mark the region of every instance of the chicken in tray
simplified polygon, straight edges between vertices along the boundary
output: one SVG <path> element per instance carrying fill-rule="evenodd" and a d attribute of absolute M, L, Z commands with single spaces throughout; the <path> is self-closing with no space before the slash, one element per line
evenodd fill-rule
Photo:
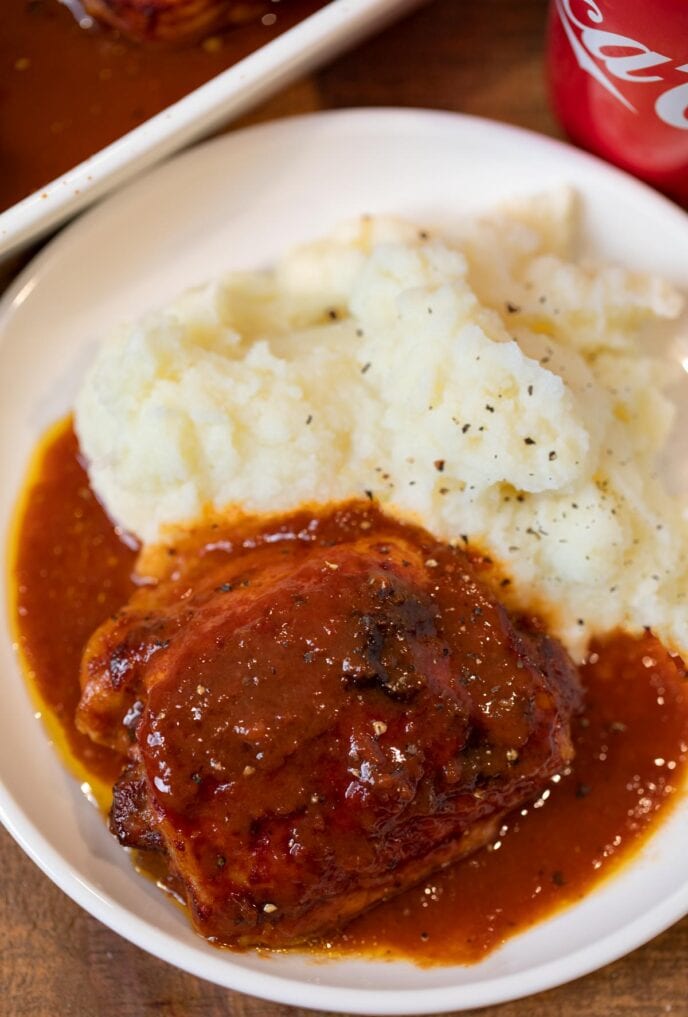
<path fill-rule="evenodd" d="M 181 43 L 194 40 L 216 31 L 257 19 L 271 9 L 270 0 L 83 0 L 84 8 L 94 18 L 117 29 L 129 38 L 142 42 Z"/>
<path fill-rule="evenodd" d="M 114 790 L 110 827 L 123 844 L 160 854 L 200 933 L 225 945 L 285 947 L 317 937 L 491 840 L 505 812 L 536 795 L 572 757 L 569 723 L 580 702 L 579 677 L 563 649 L 533 622 L 509 616 L 480 577 L 481 562 L 413 527 L 391 521 L 372 507 L 352 503 L 327 513 L 286 517 L 267 526 L 214 530 L 163 550 L 158 583 L 141 587 L 126 607 L 94 633 L 84 655 L 78 725 L 95 740 L 119 749 L 128 758 Z"/>

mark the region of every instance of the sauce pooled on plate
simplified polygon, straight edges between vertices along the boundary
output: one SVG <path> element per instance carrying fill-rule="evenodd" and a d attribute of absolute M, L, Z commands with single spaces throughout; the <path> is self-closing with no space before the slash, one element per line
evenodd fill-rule
<path fill-rule="evenodd" d="M 684 784 L 688 750 L 688 686 L 680 659 L 671 657 L 649 634 L 637 640 L 619 634 L 594 647 L 581 676 L 586 695 L 584 711 L 573 722 L 574 762 L 553 774 L 538 798 L 504 817 L 490 845 L 363 915 L 316 947 L 334 952 L 410 957 L 420 963 L 474 962 L 516 932 L 582 895 L 642 843 Z M 95 745 L 75 729 L 74 713 L 80 694 L 78 678 L 82 649 L 96 627 L 125 605 L 135 588 L 130 578 L 136 553 L 122 541 L 91 493 L 71 428 L 56 431 L 42 450 L 19 524 L 14 573 L 18 638 L 32 683 L 48 712 L 58 719 L 65 753 L 96 780 L 111 784 L 122 768 L 122 755 Z M 391 525 L 370 506 L 368 535 Z"/>

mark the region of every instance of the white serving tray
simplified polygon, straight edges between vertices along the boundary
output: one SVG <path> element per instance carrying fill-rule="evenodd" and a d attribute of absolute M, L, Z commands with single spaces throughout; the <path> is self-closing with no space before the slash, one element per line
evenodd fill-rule
<path fill-rule="evenodd" d="M 89 158 L 0 214 L 0 261 L 36 240 L 138 173 L 188 144 L 208 134 L 325 60 L 353 45 L 423 0 L 332 0 L 325 7 Z"/>

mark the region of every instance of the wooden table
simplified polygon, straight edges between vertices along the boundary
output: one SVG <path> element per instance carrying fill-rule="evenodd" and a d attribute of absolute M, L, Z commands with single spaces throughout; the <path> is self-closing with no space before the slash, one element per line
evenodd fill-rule
<path fill-rule="evenodd" d="M 444 108 L 504 120 L 553 135 L 560 134 L 546 104 L 542 67 L 545 0 L 437 0 L 315 75 L 292 86 L 245 120 L 251 122 L 322 108 L 386 105 Z M 205 983 L 152 958 L 115 935 L 73 904 L 34 867 L 4 831 L 0 831 L 0 1017 L 221 1017 L 290 1017 L 308 1013 L 242 996 Z M 482 1010 L 484 1017 L 612 1017 L 688 1017 L 688 918 L 630 956 L 580 981 L 526 1000 Z"/>

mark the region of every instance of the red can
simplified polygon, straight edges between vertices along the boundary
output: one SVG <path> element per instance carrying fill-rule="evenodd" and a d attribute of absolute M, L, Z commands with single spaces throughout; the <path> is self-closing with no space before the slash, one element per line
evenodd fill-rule
<path fill-rule="evenodd" d="M 642 178 L 684 203 L 688 203 L 688 0 L 551 0 L 548 33 L 548 67 L 553 106 L 567 133 L 576 142 Z"/>

